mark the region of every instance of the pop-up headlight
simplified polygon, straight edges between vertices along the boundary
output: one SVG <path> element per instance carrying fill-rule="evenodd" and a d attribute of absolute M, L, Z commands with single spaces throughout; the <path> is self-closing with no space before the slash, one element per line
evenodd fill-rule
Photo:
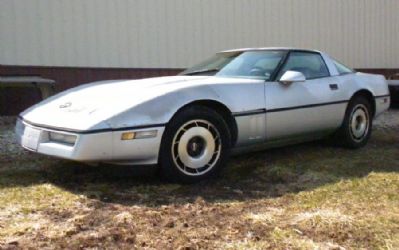
<path fill-rule="evenodd" d="M 74 145 L 76 141 L 77 137 L 76 135 L 65 134 L 61 133 L 53 132 L 49 132 L 49 137 L 50 141 L 58 142 L 68 144 Z"/>

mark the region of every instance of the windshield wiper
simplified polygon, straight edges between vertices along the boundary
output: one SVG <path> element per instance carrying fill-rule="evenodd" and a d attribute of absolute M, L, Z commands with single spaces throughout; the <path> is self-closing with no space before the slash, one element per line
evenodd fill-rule
<path fill-rule="evenodd" d="M 184 74 L 185 75 L 194 75 L 204 73 L 206 73 L 217 72 L 221 70 L 218 68 L 213 68 L 211 69 L 204 69 L 196 71 L 189 72 Z"/>

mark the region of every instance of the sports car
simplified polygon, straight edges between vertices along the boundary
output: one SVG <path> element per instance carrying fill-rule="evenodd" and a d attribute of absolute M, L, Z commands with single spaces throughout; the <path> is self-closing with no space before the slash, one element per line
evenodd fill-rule
<path fill-rule="evenodd" d="M 190 183 L 200 181 L 217 175 L 228 159 L 230 154 L 332 137 L 344 147 L 359 148 L 366 144 L 371 135 L 373 118 L 387 110 L 390 104 L 388 85 L 384 76 L 356 72 L 335 60 L 325 53 L 319 51 L 288 48 L 250 48 L 224 51 L 176 76 L 163 77 L 135 80 L 102 81 L 78 86 L 49 98 L 21 113 L 16 124 L 17 140 L 24 148 L 38 153 L 83 162 L 100 162 L 131 165 L 157 165 L 165 178 L 172 181 Z"/>

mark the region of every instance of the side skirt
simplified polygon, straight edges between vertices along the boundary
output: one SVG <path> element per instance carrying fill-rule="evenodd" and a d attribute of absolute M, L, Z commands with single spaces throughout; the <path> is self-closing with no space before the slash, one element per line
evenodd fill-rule
<path fill-rule="evenodd" d="M 263 151 L 268 149 L 281 147 L 310 142 L 319 140 L 327 138 L 330 135 L 336 131 L 332 130 L 334 131 L 328 130 L 330 131 L 326 131 L 319 133 L 310 135 L 306 135 L 292 138 L 288 138 L 277 140 L 269 141 L 249 146 L 241 147 L 237 147 L 232 149 L 232 155 L 240 155 L 251 152 L 256 152 Z"/>

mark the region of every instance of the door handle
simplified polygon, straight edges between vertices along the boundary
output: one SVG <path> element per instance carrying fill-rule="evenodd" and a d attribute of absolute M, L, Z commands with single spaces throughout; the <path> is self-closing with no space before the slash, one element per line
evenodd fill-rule
<path fill-rule="evenodd" d="M 329 86 L 331 90 L 338 90 L 338 84 L 330 84 Z"/>

